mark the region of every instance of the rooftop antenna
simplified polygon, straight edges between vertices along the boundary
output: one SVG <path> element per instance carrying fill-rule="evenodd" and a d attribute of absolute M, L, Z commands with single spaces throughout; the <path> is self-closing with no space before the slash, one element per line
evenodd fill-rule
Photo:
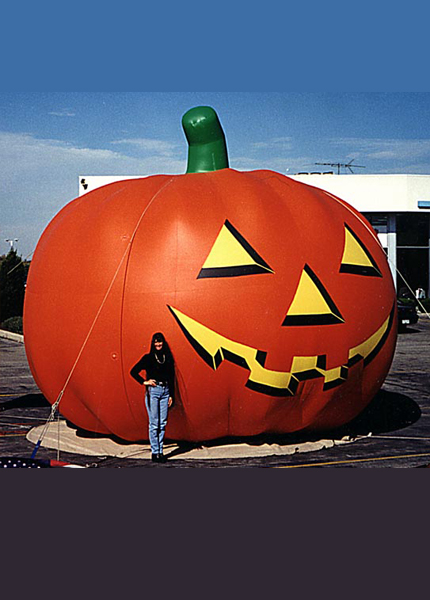
<path fill-rule="evenodd" d="M 348 170 L 353 174 L 354 174 L 354 172 L 351 167 L 358 168 L 365 168 L 367 167 L 356 165 L 352 165 L 355 159 L 352 159 L 349 163 L 345 164 L 346 163 L 314 163 L 317 165 L 321 165 L 333 167 L 337 167 L 338 171 L 338 174 L 340 174 L 340 168 L 344 168 Z"/>

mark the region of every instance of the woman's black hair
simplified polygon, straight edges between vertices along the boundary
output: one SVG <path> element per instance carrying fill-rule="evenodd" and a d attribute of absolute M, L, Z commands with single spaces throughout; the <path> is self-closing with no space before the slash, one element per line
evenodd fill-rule
<path fill-rule="evenodd" d="M 156 332 L 152 337 L 151 344 L 151 348 L 150 350 L 151 354 L 155 354 L 156 352 L 155 346 L 155 342 L 159 341 L 163 342 L 163 346 L 162 353 L 165 354 L 167 359 L 173 361 L 173 358 L 172 353 L 163 333 L 159 332 Z"/>

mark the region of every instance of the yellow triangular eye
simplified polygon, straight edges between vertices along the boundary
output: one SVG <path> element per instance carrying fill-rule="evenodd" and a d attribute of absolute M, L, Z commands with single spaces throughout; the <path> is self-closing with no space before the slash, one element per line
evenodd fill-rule
<path fill-rule="evenodd" d="M 382 275 L 376 263 L 364 245 L 354 232 L 345 224 L 345 246 L 340 271 L 342 273 L 346 273 L 365 276 L 382 277 Z"/>
<path fill-rule="evenodd" d="M 283 326 L 297 326 L 324 325 L 344 322 L 342 315 L 321 282 L 308 265 L 305 265 L 295 296 L 283 323 Z"/>
<path fill-rule="evenodd" d="M 197 278 L 235 277 L 255 274 L 268 273 L 273 273 L 272 269 L 233 226 L 228 220 L 224 224 Z"/>

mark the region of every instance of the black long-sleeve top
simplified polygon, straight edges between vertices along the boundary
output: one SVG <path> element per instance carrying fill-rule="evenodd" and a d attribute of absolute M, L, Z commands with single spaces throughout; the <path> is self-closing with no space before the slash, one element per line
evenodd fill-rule
<path fill-rule="evenodd" d="M 157 382 L 167 383 L 169 387 L 170 396 L 173 397 L 174 391 L 174 366 L 173 361 L 166 356 L 164 363 L 157 362 L 155 355 L 152 353 L 147 353 L 133 367 L 130 372 L 130 374 L 141 386 L 145 380 L 140 374 L 142 371 L 146 371 L 146 380 L 153 379 Z"/>

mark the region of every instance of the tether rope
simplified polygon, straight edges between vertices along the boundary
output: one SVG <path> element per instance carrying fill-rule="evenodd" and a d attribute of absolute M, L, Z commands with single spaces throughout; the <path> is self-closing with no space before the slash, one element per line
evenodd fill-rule
<path fill-rule="evenodd" d="M 36 455 L 50 424 L 55 417 L 56 412 L 67 387 L 76 369 L 78 363 L 93 331 L 106 302 L 115 282 L 119 272 L 130 250 L 141 223 L 145 215 L 155 200 L 175 179 L 171 178 L 156 192 L 142 212 L 134 229 L 129 242 L 125 250 L 111 281 L 86 337 L 81 347 L 76 359 L 56 400 L 51 407 L 51 412 L 41 433 L 31 457 L 33 459 Z"/>
<path fill-rule="evenodd" d="M 410 291 L 413 297 L 419 305 L 421 309 L 426 315 L 430 320 L 430 315 L 426 310 L 422 303 L 421 303 L 419 298 L 416 298 L 413 290 L 397 267 L 398 266 L 394 265 L 390 259 L 388 259 L 391 264 L 395 267 L 398 274 L 399 274 L 403 281 Z"/>
<path fill-rule="evenodd" d="M 33 255 L 35 251 L 33 251 L 23 259 L 21 258 L 19 263 L 12 268 L 7 274 L 7 276 L 9 275 L 22 264 L 29 258 Z"/>

